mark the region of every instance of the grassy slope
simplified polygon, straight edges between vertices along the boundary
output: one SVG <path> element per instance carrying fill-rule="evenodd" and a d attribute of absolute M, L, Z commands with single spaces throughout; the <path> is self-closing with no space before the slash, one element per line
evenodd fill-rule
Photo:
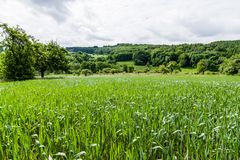
<path fill-rule="evenodd" d="M 97 75 L 89 77 L 42 80 L 36 80 L 21 82 L 0 83 L 0 128 L 1 136 L 0 157 L 7 159 L 42 159 L 49 156 L 56 158 L 63 156 L 73 159 L 79 156 L 89 159 L 173 159 L 177 157 L 181 159 L 187 158 L 192 159 L 238 159 L 238 138 L 240 130 L 237 126 L 240 122 L 239 113 L 240 77 L 228 76 L 161 76 L 157 75 L 145 76 L 130 75 L 102 76 Z"/>

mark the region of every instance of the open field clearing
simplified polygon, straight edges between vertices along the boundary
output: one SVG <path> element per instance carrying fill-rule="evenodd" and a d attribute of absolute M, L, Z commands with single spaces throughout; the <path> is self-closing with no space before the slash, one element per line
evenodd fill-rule
<path fill-rule="evenodd" d="M 0 159 L 117 159 L 198 159 L 239 159 L 240 130 L 239 126 L 240 122 L 239 116 L 240 108 L 240 77 L 226 76 L 166 76 L 152 75 L 148 76 L 126 75 L 116 75 L 114 76 L 97 76 L 76 78 L 36 80 L 17 82 L 0 83 Z"/>

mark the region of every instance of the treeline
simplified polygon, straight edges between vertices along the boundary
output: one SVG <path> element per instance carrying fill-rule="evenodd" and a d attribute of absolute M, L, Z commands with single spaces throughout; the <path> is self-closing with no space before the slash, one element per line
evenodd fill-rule
<path fill-rule="evenodd" d="M 233 75 L 236 74 L 240 74 L 240 41 L 222 41 L 205 44 L 192 44 L 170 45 L 146 45 L 120 44 L 112 46 L 96 47 L 78 47 L 64 48 L 55 42 L 43 43 L 40 42 L 33 37 L 27 34 L 24 30 L 19 27 L 10 27 L 6 24 L 0 24 L 0 28 L 2 29 L 0 47 L 0 79 L 20 80 L 31 79 L 38 74 L 43 78 L 46 73 L 64 73 L 80 75 L 79 74 L 87 75 L 95 73 L 109 73 L 113 74 L 122 72 L 131 73 L 135 72 L 140 73 L 152 72 L 159 73 L 166 73 L 181 72 L 181 68 L 197 68 L 197 73 L 204 73 L 207 71 Z M 128 61 L 133 62 L 134 65 L 126 63 L 120 63 L 120 62 Z M 143 70 L 135 69 L 139 66 L 145 66 Z"/>
<path fill-rule="evenodd" d="M 68 63 L 67 54 L 68 52 L 62 47 L 55 42 L 50 42 L 46 44 L 41 43 L 33 38 L 33 37 L 28 35 L 24 30 L 19 27 L 10 27 L 6 24 L 0 24 L 0 28 L 2 29 L 2 36 L 3 40 L 1 43 L 2 52 L 0 52 L 0 78 L 12 80 L 23 80 L 30 79 L 34 78 L 36 72 L 39 72 L 42 78 L 43 78 L 46 71 L 53 72 L 67 72 L 68 68 Z"/>
<path fill-rule="evenodd" d="M 240 73 L 239 68 L 240 40 L 234 41 L 222 41 L 214 42 L 207 44 L 191 44 L 169 45 L 141 45 L 123 44 L 119 44 L 114 46 L 94 47 L 75 47 L 67 48 L 67 50 L 75 52 L 81 52 L 89 54 L 100 54 L 107 55 L 109 60 L 110 59 L 114 62 L 126 61 L 134 61 L 134 65 L 139 65 L 146 66 L 144 65 L 159 66 L 167 66 L 171 62 L 176 62 L 180 67 L 195 68 L 197 67 L 199 72 L 203 73 L 206 71 L 217 72 L 221 72 L 227 74 L 236 74 Z"/>

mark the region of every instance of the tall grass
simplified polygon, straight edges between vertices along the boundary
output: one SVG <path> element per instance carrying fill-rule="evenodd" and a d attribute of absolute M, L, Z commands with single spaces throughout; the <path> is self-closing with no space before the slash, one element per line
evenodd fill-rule
<path fill-rule="evenodd" d="M 0 84 L 0 159 L 100 159 L 195 159 L 238 159 L 240 150 L 239 146 L 240 140 L 239 116 L 240 106 L 240 77 L 211 76 L 207 77 L 203 76 L 159 76 L 98 76 L 75 79 L 47 80 L 37 80 L 21 82 L 15 82 Z"/>

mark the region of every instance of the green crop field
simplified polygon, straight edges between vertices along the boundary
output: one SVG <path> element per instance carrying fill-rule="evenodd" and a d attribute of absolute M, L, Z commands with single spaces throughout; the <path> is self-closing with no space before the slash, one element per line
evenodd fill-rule
<path fill-rule="evenodd" d="M 201 159 L 239 159 L 240 153 L 240 121 L 239 117 L 240 107 L 240 77 L 230 76 L 171 76 L 149 75 L 140 76 L 134 75 L 117 75 L 113 76 L 95 76 L 75 78 L 35 80 L 19 82 L 8 82 L 0 83 L 0 159 L 98 159 L 135 159 L 139 160 L 144 159 L 189 159 L 194 160 Z"/>

